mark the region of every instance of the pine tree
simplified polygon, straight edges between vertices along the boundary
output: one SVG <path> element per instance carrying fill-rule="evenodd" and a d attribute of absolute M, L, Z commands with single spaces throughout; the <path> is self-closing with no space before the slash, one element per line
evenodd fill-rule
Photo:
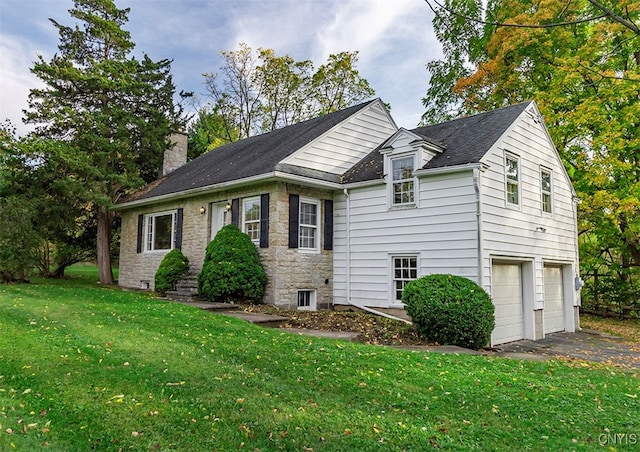
<path fill-rule="evenodd" d="M 47 62 L 41 55 L 30 70 L 44 82 L 44 88 L 31 89 L 25 122 L 37 125 L 35 134 L 41 137 L 63 141 L 68 145 L 50 151 L 65 149 L 65 155 L 56 155 L 57 159 L 64 162 L 67 171 L 73 174 L 75 180 L 82 182 L 83 192 L 78 194 L 87 204 L 92 206 L 97 225 L 97 256 L 101 284 L 113 284 L 110 253 L 112 214 L 108 208 L 124 193 L 154 179 L 157 175 L 163 153 L 169 144 L 167 138 L 170 131 L 178 126 L 179 113 L 173 103 L 174 87 L 170 73 L 170 60 L 154 62 L 146 54 L 140 59 L 131 56 L 134 46 L 129 33 L 122 28 L 128 19 L 129 9 L 118 9 L 112 0 L 74 0 L 74 8 L 68 12 L 81 25 L 70 27 L 51 20 L 59 33 L 59 52 Z M 46 160 L 49 156 L 45 153 L 41 158 Z"/>

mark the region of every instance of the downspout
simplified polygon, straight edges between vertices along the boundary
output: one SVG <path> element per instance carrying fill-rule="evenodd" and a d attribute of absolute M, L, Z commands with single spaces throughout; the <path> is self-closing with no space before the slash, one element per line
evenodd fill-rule
<path fill-rule="evenodd" d="M 408 324 L 412 324 L 412 322 L 371 308 L 366 306 L 355 303 L 351 300 L 351 265 L 350 222 L 350 199 L 348 189 L 344 188 L 343 192 L 346 199 L 346 267 L 347 265 L 346 273 L 347 295 L 346 300 L 348 304 L 358 309 L 380 316 L 403 322 Z"/>
<path fill-rule="evenodd" d="M 473 170 L 474 187 L 476 195 L 477 209 L 477 238 L 478 258 L 477 256 L 478 264 L 478 284 L 483 288 L 483 257 L 484 253 L 483 244 L 483 220 L 482 213 L 483 215 L 481 191 L 481 168 L 477 168 Z"/>

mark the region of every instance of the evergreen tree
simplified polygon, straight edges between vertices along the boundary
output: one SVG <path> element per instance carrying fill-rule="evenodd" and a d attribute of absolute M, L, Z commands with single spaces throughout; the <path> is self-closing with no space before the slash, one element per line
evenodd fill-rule
<path fill-rule="evenodd" d="M 45 138 L 62 141 L 67 145 L 43 151 L 39 158 L 46 160 L 55 158 L 71 176 L 74 183 L 80 182 L 83 190 L 77 195 L 92 208 L 97 227 L 97 256 L 101 283 L 113 283 L 110 253 L 112 214 L 108 208 L 123 194 L 156 178 L 164 150 L 170 145 L 167 138 L 170 131 L 178 126 L 179 113 L 173 103 L 174 87 L 170 73 L 170 60 L 154 62 L 146 54 L 140 60 L 130 55 L 134 47 L 129 33 L 122 28 L 128 19 L 129 9 L 118 9 L 112 0 L 74 0 L 74 8 L 69 11 L 72 18 L 81 24 L 70 27 L 51 20 L 58 31 L 60 40 L 59 51 L 49 62 L 40 56 L 30 71 L 44 82 L 44 88 L 31 89 L 25 121 L 36 125 L 35 135 Z"/>

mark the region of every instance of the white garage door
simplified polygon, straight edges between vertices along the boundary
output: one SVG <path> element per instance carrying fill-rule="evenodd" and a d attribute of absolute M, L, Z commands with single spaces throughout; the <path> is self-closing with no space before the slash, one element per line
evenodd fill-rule
<path fill-rule="evenodd" d="M 561 267 L 544 266 L 544 286 L 545 290 L 544 311 L 544 330 L 545 334 L 564 330 L 564 318 L 563 293 L 562 274 Z"/>
<path fill-rule="evenodd" d="M 495 307 L 495 314 L 496 326 L 493 333 L 493 343 L 494 345 L 522 339 L 524 332 L 521 266 L 517 264 L 494 264 L 492 268 L 492 296 Z"/>

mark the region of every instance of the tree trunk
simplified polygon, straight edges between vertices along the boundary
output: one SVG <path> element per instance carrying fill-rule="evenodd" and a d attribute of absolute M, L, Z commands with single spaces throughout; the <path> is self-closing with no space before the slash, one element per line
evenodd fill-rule
<path fill-rule="evenodd" d="M 114 279 L 111 264 L 110 246 L 111 238 L 111 228 L 110 213 L 105 206 L 98 206 L 97 227 L 97 260 L 100 282 L 102 284 L 114 284 Z"/>

